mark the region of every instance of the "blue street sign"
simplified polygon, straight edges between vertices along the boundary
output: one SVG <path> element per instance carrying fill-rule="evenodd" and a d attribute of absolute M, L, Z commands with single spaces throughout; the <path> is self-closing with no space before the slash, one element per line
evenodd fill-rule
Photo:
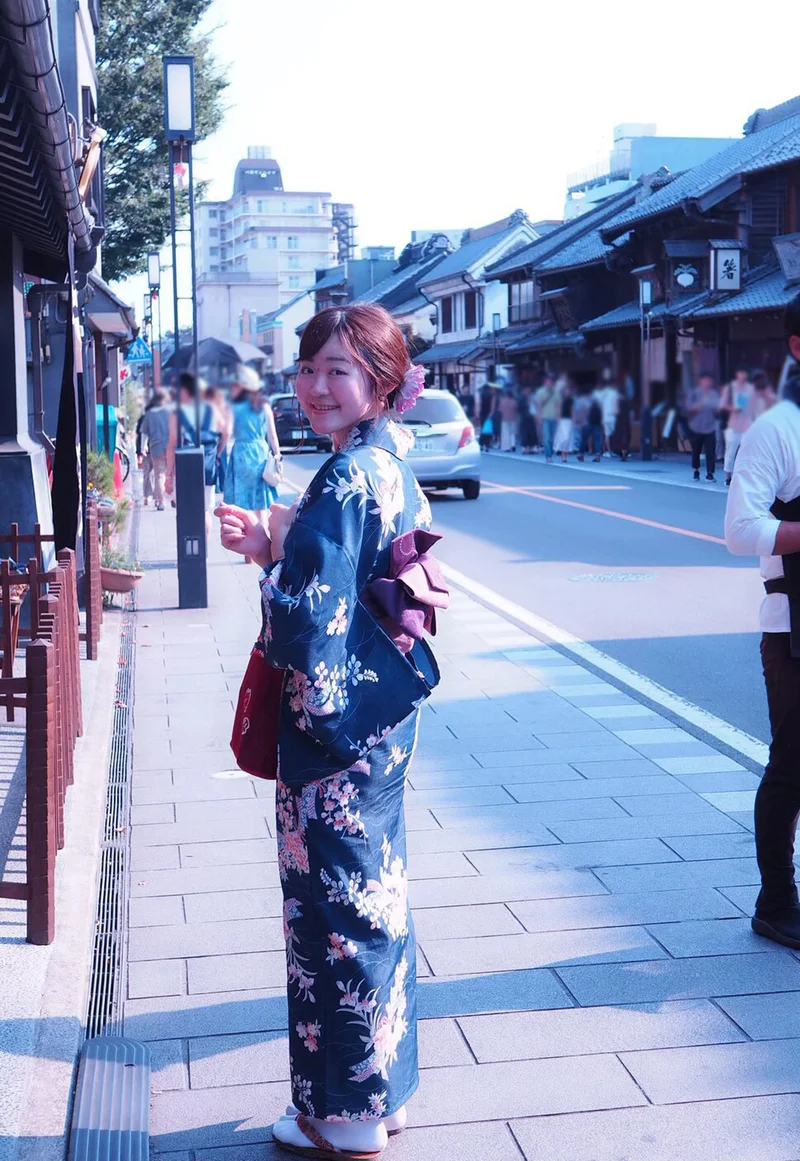
<path fill-rule="evenodd" d="M 133 343 L 130 345 L 126 359 L 129 364 L 134 363 L 148 363 L 152 362 L 152 353 L 147 343 L 141 336 L 137 336 Z"/>

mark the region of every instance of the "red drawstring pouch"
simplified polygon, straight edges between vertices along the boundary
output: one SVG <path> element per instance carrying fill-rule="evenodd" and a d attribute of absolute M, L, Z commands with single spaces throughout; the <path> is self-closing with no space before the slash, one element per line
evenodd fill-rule
<path fill-rule="evenodd" d="M 280 709 L 284 674 L 284 670 L 272 667 L 266 661 L 257 644 L 252 651 L 240 689 L 230 745 L 238 767 L 250 775 L 268 780 L 276 780 L 278 771 L 278 744 Z"/>

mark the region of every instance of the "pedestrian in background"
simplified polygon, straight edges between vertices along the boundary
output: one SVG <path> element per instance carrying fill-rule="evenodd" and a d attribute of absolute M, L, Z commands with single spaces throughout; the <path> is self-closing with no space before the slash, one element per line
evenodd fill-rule
<path fill-rule="evenodd" d="M 735 462 L 741 443 L 742 437 L 752 424 L 752 411 L 750 404 L 755 390 L 750 380 L 748 370 L 740 367 L 735 372 L 733 380 L 724 386 L 721 398 L 721 411 L 727 420 L 724 432 L 724 461 L 723 465 L 726 478 L 726 485 L 730 486 Z"/>
<path fill-rule="evenodd" d="M 518 399 L 520 421 L 519 436 L 523 454 L 528 455 L 532 454 L 537 446 L 537 426 L 534 410 L 533 389 L 531 384 L 524 384 L 519 394 Z"/>
<path fill-rule="evenodd" d="M 577 389 L 573 405 L 573 447 L 577 454 L 576 459 L 583 462 L 584 456 L 583 452 L 584 430 L 587 423 L 590 400 L 589 393 L 584 385 Z"/>
<path fill-rule="evenodd" d="M 162 512 L 164 505 L 164 488 L 167 469 L 167 457 L 170 434 L 170 410 L 166 404 L 166 395 L 161 391 L 155 391 L 147 405 L 137 427 L 137 454 L 139 450 L 139 441 L 147 440 L 147 451 L 143 463 L 146 490 L 149 482 L 148 477 L 152 476 L 152 493 L 156 510 Z"/>
<path fill-rule="evenodd" d="M 199 445 L 203 449 L 206 522 L 206 533 L 210 535 L 211 517 L 216 489 L 216 454 L 220 435 L 214 426 L 215 416 L 210 403 L 200 400 L 200 426 L 199 439 L 196 427 L 197 417 L 197 395 L 205 390 L 205 383 L 188 372 L 183 372 L 179 381 L 179 409 L 170 411 L 169 420 L 169 442 L 167 448 L 167 472 L 165 486 L 168 494 L 175 496 L 175 452 L 178 447 L 194 447 Z"/>
<path fill-rule="evenodd" d="M 573 414 L 574 400 L 572 390 L 566 376 L 561 376 L 557 382 L 556 387 L 559 394 L 560 404 L 560 414 L 556 429 L 554 440 L 554 451 L 560 455 L 562 463 L 567 463 L 568 453 L 572 450 L 573 432 Z"/>
<path fill-rule="evenodd" d="M 224 483 L 228 457 L 228 446 L 232 430 L 232 416 L 229 402 L 225 394 L 218 386 L 208 386 L 204 392 L 204 401 L 209 403 L 214 414 L 214 427 L 219 433 L 219 441 L 217 446 L 215 484 L 216 492 L 220 494 L 224 493 Z"/>
<path fill-rule="evenodd" d="M 725 527 L 728 550 L 737 555 L 758 555 L 766 592 L 760 608 L 761 652 L 772 735 L 769 760 L 755 798 L 755 841 L 761 884 L 751 925 L 759 935 L 791 948 L 800 949 L 800 908 L 793 861 L 800 797 L 800 626 L 797 614 L 800 580 L 797 565 L 800 560 L 800 368 L 796 363 L 790 369 L 779 404 L 765 410 L 743 437 L 728 498 Z M 789 347 L 793 360 L 800 360 L 800 293 L 787 308 L 786 325 Z M 767 390 L 755 384 L 757 393 Z"/>
<path fill-rule="evenodd" d="M 238 369 L 232 390 L 233 442 L 226 476 L 224 502 L 255 513 L 257 520 L 266 527 L 267 512 L 278 496 L 276 488 L 265 480 L 264 474 L 270 454 L 280 463 L 281 455 L 272 409 L 262 394 L 259 376 L 252 368 L 242 364 Z"/>
<path fill-rule="evenodd" d="M 482 452 L 490 452 L 494 437 L 493 413 L 494 407 L 494 392 L 486 382 L 480 389 L 479 400 L 479 444 Z"/>
<path fill-rule="evenodd" d="M 594 451 L 593 462 L 601 462 L 605 441 L 605 436 L 602 419 L 601 389 L 597 388 L 589 395 L 588 409 L 586 413 L 586 419 L 582 430 L 581 449 L 578 458 L 582 463 L 590 448 Z"/>
<path fill-rule="evenodd" d="M 499 409 L 501 421 L 501 438 L 500 447 L 503 452 L 515 452 L 517 444 L 519 420 L 519 410 L 516 398 L 511 390 L 504 391 L 499 403 Z"/>
<path fill-rule="evenodd" d="M 626 393 L 620 391 L 619 395 L 617 416 L 611 440 L 611 447 L 612 453 L 618 456 L 621 462 L 625 462 L 629 455 L 631 439 L 631 403 Z"/>
<path fill-rule="evenodd" d="M 458 396 L 460 402 L 468 419 L 474 423 L 475 415 L 475 400 L 471 390 L 469 373 L 463 375 L 463 381 Z"/>
<path fill-rule="evenodd" d="M 705 453 L 706 467 L 706 481 L 715 482 L 717 422 L 720 405 L 720 393 L 715 385 L 714 376 L 707 372 L 700 375 L 698 386 L 688 392 L 686 405 L 687 409 L 687 420 L 692 451 L 693 480 L 700 480 L 700 461 L 701 453 Z"/>
<path fill-rule="evenodd" d="M 544 377 L 543 382 L 534 395 L 537 421 L 542 440 L 546 462 L 552 463 L 556 428 L 560 417 L 560 399 L 553 376 L 547 372 Z"/>
<path fill-rule="evenodd" d="M 768 378 L 767 374 L 763 371 L 756 371 L 752 377 L 753 386 L 754 390 L 750 400 L 749 409 L 752 424 L 764 413 L 777 403 L 778 397 Z"/>
<path fill-rule="evenodd" d="M 603 372 L 602 380 L 603 384 L 600 393 L 600 398 L 602 410 L 602 419 L 605 441 L 605 453 L 611 455 L 611 443 L 616 425 L 620 399 L 620 392 L 614 380 L 613 372 L 607 367 Z"/>

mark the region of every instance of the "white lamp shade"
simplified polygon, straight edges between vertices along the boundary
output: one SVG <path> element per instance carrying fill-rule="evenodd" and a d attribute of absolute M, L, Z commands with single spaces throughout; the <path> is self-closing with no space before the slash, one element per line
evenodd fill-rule
<path fill-rule="evenodd" d="M 152 252 L 148 254 L 148 283 L 151 288 L 156 288 L 160 287 L 160 257 L 158 252 Z"/>
<path fill-rule="evenodd" d="M 190 57 L 164 58 L 165 120 L 166 139 L 173 140 L 182 139 L 193 142 L 195 136 L 194 113 L 194 60 Z"/>

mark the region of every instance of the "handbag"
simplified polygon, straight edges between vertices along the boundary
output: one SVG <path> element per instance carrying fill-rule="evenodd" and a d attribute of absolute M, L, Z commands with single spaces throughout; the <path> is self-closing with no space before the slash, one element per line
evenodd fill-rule
<path fill-rule="evenodd" d="M 284 670 L 269 665 L 258 641 L 251 654 L 239 692 L 230 745 L 238 767 L 247 773 L 266 780 L 276 780 L 278 772 L 278 745 L 280 710 L 284 675 Z"/>
<path fill-rule="evenodd" d="M 262 475 L 265 482 L 272 487 L 277 487 L 281 484 L 283 477 L 283 466 L 282 459 L 280 459 L 268 448 L 266 461 Z"/>

